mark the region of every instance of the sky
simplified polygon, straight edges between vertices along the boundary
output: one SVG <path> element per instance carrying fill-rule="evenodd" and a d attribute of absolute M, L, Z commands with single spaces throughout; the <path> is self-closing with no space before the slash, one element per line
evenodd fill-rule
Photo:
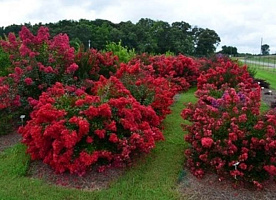
<path fill-rule="evenodd" d="M 190 1 L 186 0 L 79 0 L 75 1 L 71 0 L 0 0 L 0 26 L 7 26 L 12 24 L 39 23 L 57 22 L 64 19 L 71 20 L 88 19 L 86 20 L 105 19 L 117 24 L 122 21 L 131 21 L 134 23 L 138 22 L 141 18 L 149 18 L 153 20 L 160 20 L 170 23 L 183 21 L 188 23 L 193 26 L 215 30 L 221 39 L 220 45 L 217 47 L 217 51 L 221 50 L 222 45 L 237 47 L 239 53 L 246 53 L 259 54 L 260 50 L 261 44 L 268 44 L 270 47 L 270 53 L 276 53 L 276 0 L 194 0 Z"/>

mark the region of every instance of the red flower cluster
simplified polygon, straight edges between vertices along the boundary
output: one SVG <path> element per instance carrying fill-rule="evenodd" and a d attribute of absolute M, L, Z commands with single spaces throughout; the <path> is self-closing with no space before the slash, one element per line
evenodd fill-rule
<path fill-rule="evenodd" d="M 103 78 L 95 84 L 95 88 L 91 91 L 95 94 L 91 95 L 74 87 L 65 87 L 60 83 L 56 83 L 53 87 L 42 93 L 31 114 L 31 118 L 24 127 L 19 127 L 19 132 L 23 138 L 22 142 L 28 146 L 27 152 L 31 155 L 31 159 L 41 159 L 45 163 L 49 164 L 57 173 L 61 173 L 65 171 L 82 175 L 93 165 L 96 163 L 103 166 L 116 165 L 121 165 L 126 162 L 129 163 L 133 154 L 140 152 L 148 153 L 155 145 L 155 141 L 163 140 L 162 132 L 159 130 L 160 120 L 151 107 L 141 106 L 114 76 L 108 80 Z"/>
<path fill-rule="evenodd" d="M 75 60 L 79 67 L 78 72 L 77 70 L 76 76 L 81 80 L 89 79 L 91 80 L 95 80 L 97 81 L 101 75 L 107 78 L 108 78 L 116 72 L 119 66 L 118 62 L 119 60 L 117 56 L 113 55 L 113 53 L 111 52 L 101 52 L 94 49 L 90 49 L 85 52 L 84 50 L 80 48 L 75 57 Z"/>
<path fill-rule="evenodd" d="M 210 64 L 211 66 L 207 71 L 203 71 L 200 75 L 197 80 L 197 88 L 200 89 L 207 83 L 215 85 L 218 89 L 222 88 L 226 83 L 227 87 L 236 88 L 239 83 L 248 84 L 248 88 L 250 89 L 253 83 L 253 79 L 252 79 L 247 71 L 247 66 L 240 67 L 238 64 L 233 62 L 234 61 L 224 59 L 219 57 L 216 61 Z"/>
<path fill-rule="evenodd" d="M 117 72 L 116 75 L 130 92 L 137 101 L 146 106 L 150 105 L 155 111 L 162 121 L 166 116 L 166 115 L 170 113 L 170 106 L 173 102 L 173 97 L 175 94 L 170 86 L 170 84 L 165 78 L 159 77 L 156 78 L 152 76 L 153 69 L 151 65 L 146 66 L 138 61 L 134 64 L 130 63 L 126 64 L 121 64 L 120 68 Z"/>
<path fill-rule="evenodd" d="M 276 162 L 275 156 L 276 142 L 276 137 L 275 133 L 276 127 L 276 111 L 273 110 L 264 115 L 260 115 L 260 87 L 253 82 L 245 68 L 240 68 L 235 64 L 228 61 L 222 60 L 220 65 L 217 63 L 198 78 L 198 92 L 197 90 L 198 101 L 195 105 L 189 104 L 182 112 L 182 117 L 187 120 L 193 123 L 182 127 L 188 132 L 184 139 L 190 144 L 190 148 L 186 149 L 187 165 L 193 174 L 199 177 L 203 176 L 205 171 L 210 169 L 222 176 L 227 175 L 238 181 L 252 183 L 258 187 L 262 188 L 261 182 L 271 176 L 275 176 Z"/>
<path fill-rule="evenodd" d="M 158 77 L 164 78 L 168 80 L 172 86 L 171 86 L 174 92 L 186 91 L 191 85 L 195 85 L 197 79 L 200 74 L 199 67 L 200 69 L 200 65 L 193 59 L 180 54 L 181 55 L 175 56 L 167 56 L 163 55 L 159 56 L 148 56 L 145 54 L 143 54 L 133 59 L 130 63 L 134 64 L 138 61 L 143 63 L 144 65 L 148 66 L 150 65 L 152 69 L 152 75 L 157 78 Z"/>

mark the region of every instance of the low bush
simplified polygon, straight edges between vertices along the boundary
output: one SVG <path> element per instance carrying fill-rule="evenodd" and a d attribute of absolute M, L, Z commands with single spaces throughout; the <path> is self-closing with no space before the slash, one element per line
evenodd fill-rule
<path fill-rule="evenodd" d="M 48 164 L 58 173 L 68 171 L 82 176 L 90 167 L 97 165 L 100 172 L 110 166 L 118 166 L 131 163 L 131 158 L 137 153 L 148 153 L 155 146 L 155 142 L 163 139 L 162 133 L 159 129 L 160 121 L 154 110 L 150 107 L 143 106 L 134 99 L 129 92 L 118 79 L 112 77 L 108 80 L 103 78 L 95 84 L 95 88 L 92 89 L 92 94 L 87 94 L 84 90 L 62 85 L 61 83 L 57 83 L 41 95 L 38 102 L 34 102 L 34 110 L 31 114 L 31 118 L 24 127 L 19 127 L 19 132 L 23 138 L 22 142 L 27 145 L 27 151 L 31 156 L 32 159 L 39 159 Z"/>
<path fill-rule="evenodd" d="M 107 44 L 105 48 L 107 52 L 111 52 L 115 55 L 118 56 L 120 64 L 122 62 L 127 63 L 133 58 L 137 55 L 136 54 L 134 49 L 131 49 L 131 50 L 126 47 L 122 46 L 122 42 L 120 41 L 118 44 L 114 42 L 111 42 Z"/>

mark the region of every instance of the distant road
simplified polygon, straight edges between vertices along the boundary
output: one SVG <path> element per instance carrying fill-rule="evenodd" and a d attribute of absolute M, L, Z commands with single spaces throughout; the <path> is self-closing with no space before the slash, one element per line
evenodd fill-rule
<path fill-rule="evenodd" d="M 245 64 L 249 63 L 263 66 L 268 67 L 276 67 L 274 63 L 272 63 L 262 62 L 249 60 L 245 59 L 247 60 L 243 59 L 237 59 L 240 61 L 244 63 Z"/>

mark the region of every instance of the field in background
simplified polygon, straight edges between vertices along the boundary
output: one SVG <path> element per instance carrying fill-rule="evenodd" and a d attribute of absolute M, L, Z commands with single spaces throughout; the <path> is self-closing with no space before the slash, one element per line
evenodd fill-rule
<path fill-rule="evenodd" d="M 270 55 L 266 56 L 254 56 L 240 57 L 236 57 L 232 59 L 236 59 L 241 62 L 255 68 L 260 69 L 266 70 L 268 71 L 272 71 L 276 72 L 276 55 Z"/>

